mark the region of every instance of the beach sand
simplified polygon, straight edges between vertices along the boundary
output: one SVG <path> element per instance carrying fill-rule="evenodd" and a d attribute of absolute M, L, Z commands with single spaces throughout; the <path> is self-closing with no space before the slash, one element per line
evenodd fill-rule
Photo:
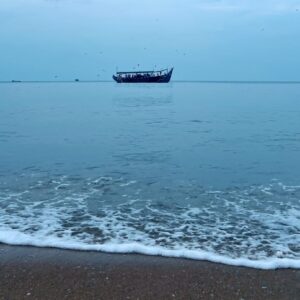
<path fill-rule="evenodd" d="M 269 270 L 260 270 L 192 260 L 139 255 L 135 254 L 111 254 L 95 252 L 86 252 L 44 248 L 9 246 L 0 244 L 0 299 L 118 299 L 270 299 L 299 299 L 300 293 L 300 270 L 289 269 Z"/>

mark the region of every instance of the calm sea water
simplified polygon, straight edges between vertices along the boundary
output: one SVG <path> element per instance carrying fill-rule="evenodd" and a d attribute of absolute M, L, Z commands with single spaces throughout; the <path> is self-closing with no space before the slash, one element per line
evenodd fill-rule
<path fill-rule="evenodd" d="M 186 257 L 261 268 L 290 267 L 300 268 L 300 84 L 242 84 L 176 83 L 148 85 L 119 85 L 112 83 L 52 83 L 0 84 L 0 242 L 15 244 L 117 252 L 134 252 L 157 255 Z"/>

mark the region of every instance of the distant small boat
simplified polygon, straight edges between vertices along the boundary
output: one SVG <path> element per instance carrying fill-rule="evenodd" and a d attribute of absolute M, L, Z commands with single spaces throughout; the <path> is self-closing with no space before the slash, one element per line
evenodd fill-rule
<path fill-rule="evenodd" d="M 169 71 L 169 69 L 165 69 L 156 71 L 141 71 L 131 72 L 116 72 L 116 75 L 113 75 L 113 79 L 118 83 L 166 83 L 170 81 L 172 75 L 173 69 L 172 67 Z"/>

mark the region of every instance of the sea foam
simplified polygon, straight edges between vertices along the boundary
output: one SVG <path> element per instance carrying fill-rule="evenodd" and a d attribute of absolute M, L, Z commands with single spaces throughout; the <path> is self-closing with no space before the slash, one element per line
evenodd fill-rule
<path fill-rule="evenodd" d="M 0 231 L 0 242 L 12 245 L 17 245 L 41 247 L 48 247 L 72 250 L 89 251 L 98 251 L 110 253 L 127 254 L 131 253 L 166 257 L 181 258 L 210 261 L 210 262 L 219 263 L 235 266 L 240 266 L 261 269 L 293 268 L 300 269 L 300 260 L 297 260 L 285 258 L 272 258 L 261 260 L 252 260 L 245 258 L 233 258 L 199 250 L 177 249 L 168 249 L 157 246 L 147 246 L 142 244 L 136 243 L 113 244 L 93 245 L 86 244 L 69 240 L 63 240 L 52 237 L 33 237 L 25 234 L 8 231 Z"/>
<path fill-rule="evenodd" d="M 299 209 L 300 187 L 285 185 L 279 182 L 273 182 L 269 184 L 219 190 L 207 189 L 196 184 L 183 186 L 169 187 L 151 185 L 151 190 L 142 183 L 136 181 L 110 177 L 88 178 L 77 178 L 65 176 L 55 176 L 51 179 L 42 177 L 24 178 L 24 182 L 19 180 L 16 184 L 10 183 L 0 186 L 0 242 L 12 245 L 24 245 L 117 253 L 135 253 L 202 260 L 233 265 L 265 269 L 286 268 L 300 268 L 300 218 Z"/>

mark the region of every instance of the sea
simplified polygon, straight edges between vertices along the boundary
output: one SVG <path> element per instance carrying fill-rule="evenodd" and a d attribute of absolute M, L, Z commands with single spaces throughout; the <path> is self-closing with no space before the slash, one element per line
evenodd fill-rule
<path fill-rule="evenodd" d="M 174 82 L 167 84 L 118 84 L 111 82 L 62 82 L 36 83 L 0 83 L 0 242 L 11 245 L 25 245 L 117 253 L 135 253 L 201 260 L 264 269 L 287 268 L 300 268 L 300 83 L 252 83 Z"/>

